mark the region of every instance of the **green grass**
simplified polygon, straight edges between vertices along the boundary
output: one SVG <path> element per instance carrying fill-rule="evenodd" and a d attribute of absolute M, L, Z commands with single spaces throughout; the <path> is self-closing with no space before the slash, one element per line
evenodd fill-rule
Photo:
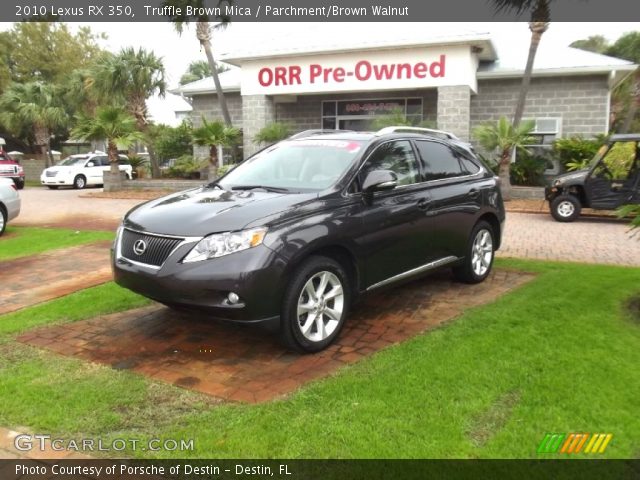
<path fill-rule="evenodd" d="M 286 399 L 261 405 L 213 404 L 203 396 L 146 380 L 141 376 L 75 360 L 17 344 L 12 338 L 23 320 L 31 325 L 71 320 L 115 309 L 137 303 L 127 292 L 108 285 L 110 302 L 70 317 L 62 305 L 93 289 L 70 295 L 53 315 L 46 308 L 0 317 L 0 326 L 8 320 L 8 327 L 0 331 L 0 426 L 28 425 L 35 431 L 74 436 L 195 439 L 196 451 L 186 453 L 195 457 L 266 457 L 391 458 L 396 457 L 447 458 L 532 457 L 545 432 L 611 432 L 614 436 L 604 457 L 637 457 L 640 451 L 640 323 L 623 309 L 628 299 L 640 290 L 640 269 L 603 266 L 502 260 L 497 265 L 537 272 L 537 279 L 489 305 L 471 309 L 454 322 L 379 353 L 324 380 L 305 387 Z M 185 452 L 164 452 L 159 455 L 185 457 Z M 150 452 L 128 452 L 132 455 L 148 456 Z"/>
<path fill-rule="evenodd" d="M 5 233 L 0 239 L 0 261 L 18 258 L 44 252 L 52 249 L 69 247 L 101 240 L 113 240 L 115 232 L 91 231 L 79 231 L 68 229 L 62 229 L 31 227 L 21 227 L 7 226 Z"/>

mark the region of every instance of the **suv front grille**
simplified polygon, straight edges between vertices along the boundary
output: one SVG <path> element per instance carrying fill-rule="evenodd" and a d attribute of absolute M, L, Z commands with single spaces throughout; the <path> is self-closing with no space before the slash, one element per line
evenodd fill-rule
<path fill-rule="evenodd" d="M 179 238 L 150 235 L 140 233 L 123 228 L 121 243 L 121 252 L 122 256 L 130 260 L 159 267 L 161 266 L 170 254 L 184 239 Z M 139 253 L 136 253 L 136 243 L 140 240 L 144 243 L 145 247 L 140 254 L 140 248 L 137 249 Z M 138 247 L 143 246 L 138 243 Z"/>

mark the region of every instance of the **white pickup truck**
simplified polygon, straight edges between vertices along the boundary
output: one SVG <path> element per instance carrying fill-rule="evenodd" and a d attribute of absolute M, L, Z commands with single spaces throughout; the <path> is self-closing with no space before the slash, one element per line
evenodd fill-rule
<path fill-rule="evenodd" d="M 41 175 L 41 183 L 51 189 L 56 189 L 60 186 L 72 186 L 77 189 L 82 189 L 90 185 L 103 185 L 103 173 L 111 168 L 107 154 L 103 152 L 98 151 L 84 154 L 72 155 L 68 157 L 55 166 L 45 169 Z M 128 162 L 127 156 L 119 155 L 119 170 L 125 173 L 128 179 L 132 179 L 132 167 Z"/>

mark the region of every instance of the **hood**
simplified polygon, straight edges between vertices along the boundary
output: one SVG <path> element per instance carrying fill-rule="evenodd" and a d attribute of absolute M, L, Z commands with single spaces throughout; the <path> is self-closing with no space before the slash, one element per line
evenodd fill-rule
<path fill-rule="evenodd" d="M 317 193 L 289 194 L 267 192 L 258 190 L 246 191 L 229 191 L 202 187 L 195 189 L 177 193 L 139 205 L 127 213 L 124 220 L 124 226 L 137 230 L 177 236 L 204 236 L 212 233 L 241 230 L 248 225 L 256 222 L 268 216 L 301 206 L 305 203 L 317 198 Z"/>
<path fill-rule="evenodd" d="M 576 171 L 568 172 L 554 177 L 552 181 L 552 185 L 558 185 L 582 183 L 588 175 L 590 170 L 588 169 L 584 169 Z"/>

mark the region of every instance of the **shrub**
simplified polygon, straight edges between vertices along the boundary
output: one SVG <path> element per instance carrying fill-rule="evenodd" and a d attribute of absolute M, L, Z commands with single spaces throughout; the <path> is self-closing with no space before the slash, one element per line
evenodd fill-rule
<path fill-rule="evenodd" d="M 606 140 L 606 136 L 601 135 L 593 139 L 586 139 L 579 135 L 566 138 L 561 138 L 556 140 L 553 145 L 553 151 L 563 168 L 570 171 L 586 168 L 591 160 L 597 152 L 599 148 Z"/>
<path fill-rule="evenodd" d="M 128 160 L 131 165 L 134 172 L 136 178 L 144 178 L 144 177 L 148 170 L 148 166 L 149 162 L 148 158 L 138 155 L 129 155 Z"/>
<path fill-rule="evenodd" d="M 287 124 L 279 122 L 273 122 L 266 125 L 256 133 L 253 139 L 254 143 L 259 144 L 274 144 L 290 136 L 290 128 Z"/>
<path fill-rule="evenodd" d="M 208 165 L 207 160 L 197 159 L 190 155 L 184 155 L 179 158 L 176 161 L 168 170 L 168 175 L 172 177 L 191 179 L 195 179 L 200 178 L 200 171 Z"/>
<path fill-rule="evenodd" d="M 544 172 L 546 168 L 546 160 L 542 157 L 529 154 L 525 152 L 520 152 L 515 163 L 511 164 L 510 173 L 511 182 L 516 185 L 537 186 L 544 185 Z"/>
<path fill-rule="evenodd" d="M 216 170 L 216 178 L 222 177 L 224 175 L 234 168 L 235 168 L 236 165 L 232 164 L 228 164 L 220 167 Z"/>

